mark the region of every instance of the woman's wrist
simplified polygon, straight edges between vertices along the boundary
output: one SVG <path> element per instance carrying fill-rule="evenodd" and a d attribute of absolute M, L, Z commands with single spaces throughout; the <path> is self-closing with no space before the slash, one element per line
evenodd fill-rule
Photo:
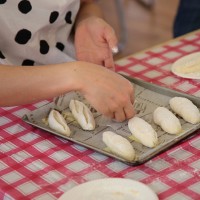
<path fill-rule="evenodd" d="M 103 18 L 103 15 L 101 10 L 97 4 L 92 1 L 88 1 L 90 2 L 83 2 L 81 5 L 81 7 L 76 20 L 75 25 L 75 30 L 76 28 L 80 22 L 88 18 L 93 17 Z"/>
<path fill-rule="evenodd" d="M 89 63 L 81 61 L 76 61 L 74 62 L 64 63 L 59 67 L 63 68 L 61 70 L 61 85 L 63 85 L 64 89 L 66 92 L 73 91 L 82 91 L 83 89 L 83 76 L 82 78 L 83 70 L 84 66 L 88 65 Z"/>

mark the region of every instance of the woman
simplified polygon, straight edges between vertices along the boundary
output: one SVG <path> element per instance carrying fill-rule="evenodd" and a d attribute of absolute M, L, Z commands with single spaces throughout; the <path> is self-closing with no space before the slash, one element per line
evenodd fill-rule
<path fill-rule="evenodd" d="M 94 108 L 101 113 L 117 121 L 121 121 L 130 118 L 134 115 L 133 104 L 133 88 L 129 81 L 118 74 L 114 72 L 114 64 L 112 54 L 112 49 L 116 52 L 117 39 L 113 29 L 102 19 L 102 15 L 97 5 L 92 0 L 87 0 L 79 2 L 78 0 L 43 0 L 39 1 L 31 0 L 14 0 L 10 1 L 4 0 L 0 0 L 0 26 L 1 24 L 0 36 L 0 106 L 10 106 L 29 103 L 57 96 L 75 90 L 81 92 Z M 74 35 L 75 52 L 73 55 L 73 47 L 70 36 L 73 29 Z"/>

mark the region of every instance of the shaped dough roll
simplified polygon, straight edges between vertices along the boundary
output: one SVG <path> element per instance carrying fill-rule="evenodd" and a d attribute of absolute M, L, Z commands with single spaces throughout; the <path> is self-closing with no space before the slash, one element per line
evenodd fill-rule
<path fill-rule="evenodd" d="M 49 127 L 54 130 L 57 131 L 57 132 L 67 136 L 70 136 L 71 132 L 65 120 L 61 114 L 57 111 L 55 110 L 51 110 L 50 114 L 49 112 L 48 121 Z"/>
<path fill-rule="evenodd" d="M 83 103 L 77 100 L 71 100 L 69 106 L 70 109 L 73 115 L 76 120 L 84 130 L 94 130 L 95 128 L 95 121 L 93 115 L 87 106 Z"/>
<path fill-rule="evenodd" d="M 110 151 L 119 156 L 129 161 L 130 161 L 134 160 L 135 156 L 135 149 L 134 151 L 133 147 L 129 141 L 125 138 L 115 133 L 110 131 L 107 131 L 103 133 L 103 142 L 107 145 L 105 146 L 109 147 Z"/>
<path fill-rule="evenodd" d="M 167 108 L 163 107 L 157 107 L 153 114 L 153 118 L 154 122 L 158 125 L 166 132 L 170 134 L 178 134 L 182 131 L 181 124 L 178 118 L 170 111 Z"/>
<path fill-rule="evenodd" d="M 193 124 L 196 124 L 200 122 L 200 112 L 196 106 L 188 99 L 183 97 L 173 97 L 175 98 L 171 98 L 169 102 L 171 109 L 180 116 L 186 121 Z"/>
<path fill-rule="evenodd" d="M 141 118 L 137 117 L 132 117 L 134 118 L 129 119 L 128 124 L 129 129 L 134 137 L 141 143 L 146 146 L 151 148 L 156 146 L 158 142 L 157 134 L 155 130 L 153 129 L 151 125 Z"/>

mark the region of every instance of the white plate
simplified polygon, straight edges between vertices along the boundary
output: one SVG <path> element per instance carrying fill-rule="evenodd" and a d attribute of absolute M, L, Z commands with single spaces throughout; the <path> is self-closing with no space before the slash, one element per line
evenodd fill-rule
<path fill-rule="evenodd" d="M 200 52 L 196 52 L 182 57 L 172 64 L 171 71 L 176 75 L 184 78 L 195 79 L 200 79 L 200 67 L 198 71 L 192 72 L 193 71 L 190 69 L 194 69 L 194 66 L 198 65 L 199 67 L 200 65 Z M 190 72 L 185 72 L 186 70 L 190 70 L 192 71 Z"/>
<path fill-rule="evenodd" d="M 104 178 L 106 179 L 101 179 L 87 182 L 79 185 L 73 188 L 62 195 L 58 200 L 158 200 L 157 196 L 149 187 L 144 184 L 140 182 L 129 179 L 117 178 Z"/>

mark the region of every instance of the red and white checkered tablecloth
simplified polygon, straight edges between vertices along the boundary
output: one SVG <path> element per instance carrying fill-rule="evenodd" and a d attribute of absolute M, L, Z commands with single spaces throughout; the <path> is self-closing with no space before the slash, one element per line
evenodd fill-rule
<path fill-rule="evenodd" d="M 59 198 L 63 193 L 78 184 L 91 180 L 109 177 L 122 177 L 137 180 L 146 184 L 156 192 L 161 200 L 200 200 L 200 129 L 194 137 L 180 143 L 174 147 L 142 165 L 133 167 L 111 158 L 68 141 L 55 136 L 49 133 L 24 123 L 21 118 L 24 114 L 37 108 L 47 103 L 47 101 L 42 101 L 37 104 L 5 108 L 0 108 L 0 199 L 13 200 L 11 199 L 51 200 Z M 200 31 L 198 31 L 176 40 L 172 40 L 164 44 L 122 59 L 116 62 L 118 72 L 130 76 L 136 77 L 140 79 L 187 93 L 200 97 L 200 81 L 185 79 L 177 77 L 170 72 L 170 67 L 172 62 L 185 55 L 200 50 Z"/>

